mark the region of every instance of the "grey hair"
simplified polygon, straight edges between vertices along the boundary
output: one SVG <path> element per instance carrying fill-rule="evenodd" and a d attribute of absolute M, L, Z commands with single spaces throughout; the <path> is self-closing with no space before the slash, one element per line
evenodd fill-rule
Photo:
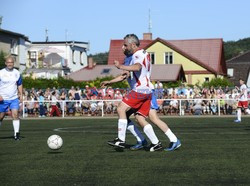
<path fill-rule="evenodd" d="M 127 39 L 129 43 L 135 43 L 138 48 L 140 46 L 140 42 L 138 38 L 135 34 L 127 34 L 124 38 L 124 40 Z"/>

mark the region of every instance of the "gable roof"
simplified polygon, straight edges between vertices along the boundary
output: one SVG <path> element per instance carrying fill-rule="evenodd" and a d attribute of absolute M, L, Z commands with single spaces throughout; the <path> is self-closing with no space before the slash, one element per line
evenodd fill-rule
<path fill-rule="evenodd" d="M 225 62 L 227 63 L 240 63 L 238 62 L 243 63 L 250 63 L 250 50 L 246 52 L 230 59 Z"/>
<path fill-rule="evenodd" d="M 16 32 L 8 31 L 10 30 L 5 30 L 0 28 L 0 33 L 2 33 L 13 36 L 20 37 L 26 40 L 27 41 L 29 41 L 28 37 L 22 34 Z"/>
<path fill-rule="evenodd" d="M 79 70 L 70 74 L 68 77 L 74 80 L 75 81 L 88 81 L 95 80 L 97 77 L 102 78 L 108 76 L 112 76 L 114 77 L 120 74 L 121 74 L 122 71 L 118 69 L 113 65 L 96 65 L 95 67 L 91 68 L 86 67 Z M 170 81 L 174 81 L 181 80 L 186 81 L 184 72 L 181 64 L 174 64 L 172 65 L 153 65 L 152 68 L 151 80 L 157 81 L 155 80 L 165 81 L 169 82 Z"/>
<path fill-rule="evenodd" d="M 123 52 L 122 53 L 122 48 L 124 41 L 125 40 L 111 40 L 110 45 L 108 60 L 108 64 L 111 65 L 113 65 L 114 60 L 118 60 L 119 62 L 123 62 L 125 56 Z M 140 40 L 140 48 L 144 48 L 146 46 L 153 41 L 151 40 Z"/>
<path fill-rule="evenodd" d="M 223 43 L 222 39 L 202 39 L 180 40 L 165 40 L 158 38 L 154 40 L 140 40 L 141 44 L 140 47 L 146 49 L 148 48 L 157 42 L 160 42 L 165 45 L 184 56 L 206 69 L 211 72 L 217 74 L 221 74 L 226 75 L 226 65 L 224 59 L 224 54 Z M 123 44 L 123 40 L 111 40 L 108 64 L 112 64 L 115 59 L 123 62 L 124 56 L 121 49 Z"/>
<path fill-rule="evenodd" d="M 152 65 L 152 69 L 151 78 L 152 81 L 156 81 L 158 80 L 164 82 L 169 82 L 176 81 L 180 80 L 185 82 L 186 81 L 185 74 L 183 68 L 181 64 L 160 64 L 156 65 Z"/>
<path fill-rule="evenodd" d="M 97 77 L 102 78 L 108 76 L 112 76 L 114 77 L 120 74 L 121 72 L 122 71 L 118 69 L 113 65 L 97 65 L 92 68 L 90 68 L 86 67 L 79 70 L 70 74 L 71 75 L 67 76 L 75 81 L 88 81 L 95 80 Z"/>

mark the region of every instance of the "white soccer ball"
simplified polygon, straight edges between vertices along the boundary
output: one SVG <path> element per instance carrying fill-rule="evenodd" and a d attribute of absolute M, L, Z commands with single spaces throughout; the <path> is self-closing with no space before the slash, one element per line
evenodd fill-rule
<path fill-rule="evenodd" d="M 61 148 L 63 144 L 63 142 L 62 138 L 58 135 L 52 135 L 48 138 L 47 143 L 49 148 L 53 150 L 57 150 Z"/>

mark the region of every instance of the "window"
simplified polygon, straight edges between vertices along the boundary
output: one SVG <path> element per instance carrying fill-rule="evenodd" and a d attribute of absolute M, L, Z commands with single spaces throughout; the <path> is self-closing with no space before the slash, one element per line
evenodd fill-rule
<path fill-rule="evenodd" d="M 109 73 L 111 69 L 110 68 L 108 69 L 103 69 L 101 73 L 102 74 L 108 74 Z"/>
<path fill-rule="evenodd" d="M 233 77 L 234 73 L 234 69 L 232 68 L 228 68 L 227 71 L 228 76 Z"/>
<path fill-rule="evenodd" d="M 84 52 L 80 51 L 80 65 L 83 66 L 83 53 Z"/>
<path fill-rule="evenodd" d="M 165 52 L 165 64 L 173 64 L 173 52 Z"/>
<path fill-rule="evenodd" d="M 76 51 L 72 50 L 72 63 L 75 64 L 76 64 L 75 59 L 75 52 Z"/>
<path fill-rule="evenodd" d="M 10 50 L 11 54 L 13 54 L 17 55 L 18 53 L 18 47 L 17 40 L 13 39 L 11 41 L 11 49 L 10 47 L 11 52 Z"/>
<path fill-rule="evenodd" d="M 36 59 L 36 52 L 34 51 L 30 51 L 29 54 L 29 58 L 32 59 Z"/>
<path fill-rule="evenodd" d="M 150 57 L 151 61 L 151 64 L 155 64 L 155 53 L 151 52 L 149 52 Z"/>
<path fill-rule="evenodd" d="M 205 82 L 209 82 L 209 77 L 205 77 L 204 80 Z"/>

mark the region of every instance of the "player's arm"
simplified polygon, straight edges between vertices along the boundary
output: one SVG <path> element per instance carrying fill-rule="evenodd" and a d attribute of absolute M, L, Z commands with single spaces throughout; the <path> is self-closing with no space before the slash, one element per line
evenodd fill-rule
<path fill-rule="evenodd" d="M 140 71 L 142 67 L 140 63 L 136 63 L 132 65 L 127 66 L 123 65 L 120 64 L 118 60 L 117 62 L 115 59 L 114 64 L 118 69 L 129 71 Z"/>
<path fill-rule="evenodd" d="M 22 77 L 20 76 L 17 82 L 17 86 L 19 98 L 20 102 L 23 102 L 23 88 L 22 81 Z"/>
<path fill-rule="evenodd" d="M 104 81 L 101 83 L 101 87 L 104 87 L 110 84 L 117 83 L 115 82 L 120 82 L 126 79 L 127 77 L 127 75 L 126 74 L 123 74 L 119 75 L 113 79 L 109 81 Z"/>
<path fill-rule="evenodd" d="M 19 85 L 18 88 L 19 98 L 20 102 L 23 102 L 23 85 Z"/>

